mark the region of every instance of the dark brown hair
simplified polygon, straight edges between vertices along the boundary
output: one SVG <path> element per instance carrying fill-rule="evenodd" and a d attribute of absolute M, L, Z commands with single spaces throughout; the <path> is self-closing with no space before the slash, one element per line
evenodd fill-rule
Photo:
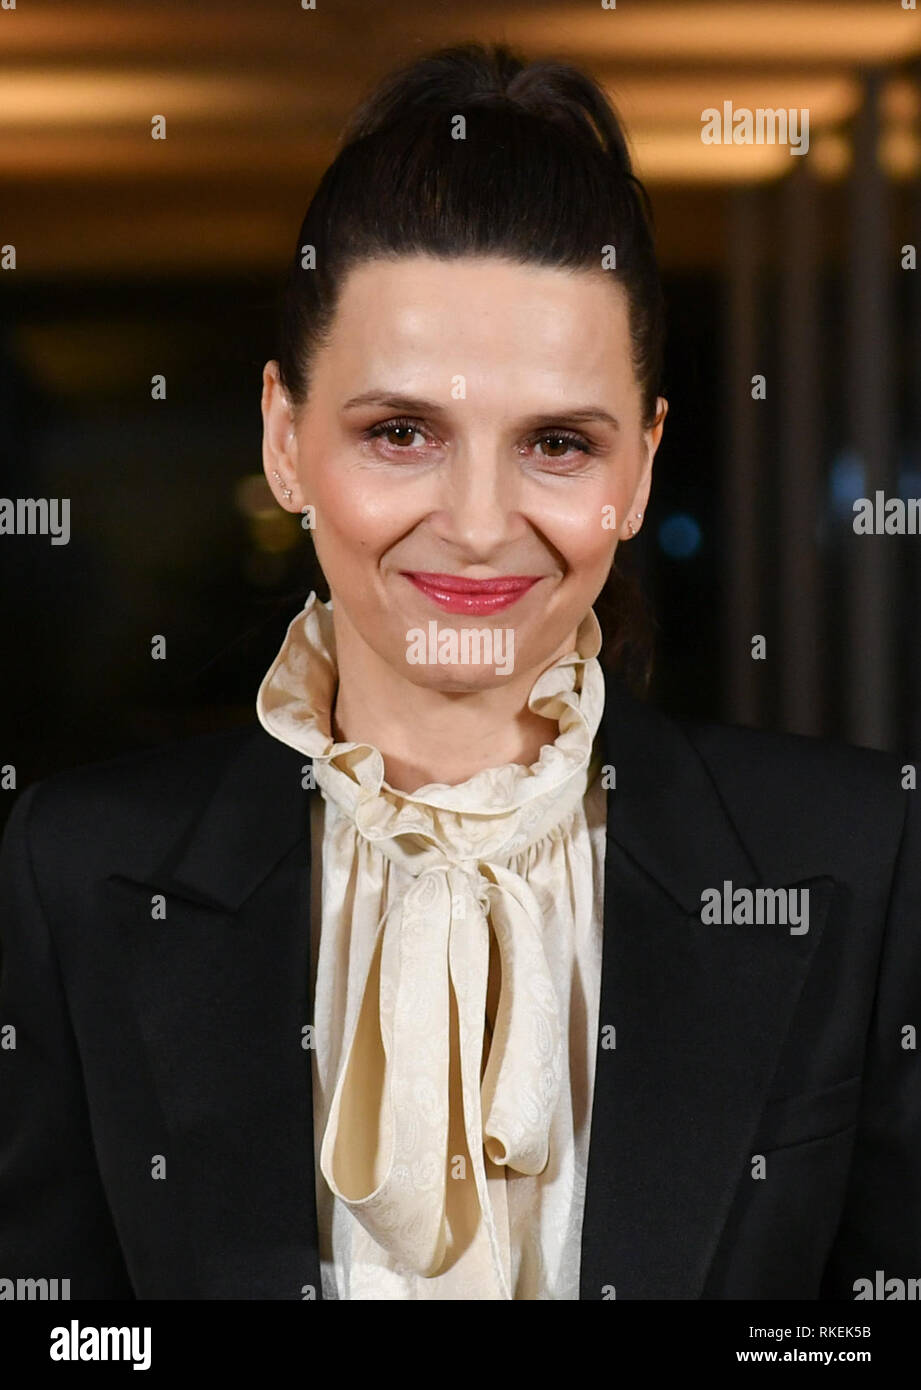
<path fill-rule="evenodd" d="M 644 429 L 653 423 L 663 364 L 665 313 L 652 232 L 652 214 L 647 192 L 635 175 L 619 119 L 600 86 L 581 70 L 561 62 L 527 63 L 506 46 L 469 43 L 443 49 L 392 72 L 353 113 L 305 215 L 281 297 L 279 376 L 295 410 L 308 399 L 312 358 L 329 336 L 345 274 L 359 261 L 423 253 L 447 258 L 491 254 L 522 263 L 573 269 L 601 268 L 606 248 L 614 248 L 616 265 L 607 272 L 622 285 L 627 295 L 633 366 L 641 394 Z M 615 562 L 597 608 L 607 635 L 605 658 L 636 689 L 647 688 L 652 670 L 652 617 L 638 584 Z M 314 265 L 305 270 L 303 261 L 306 247 L 314 248 Z M 460 116 L 465 121 L 464 138 L 456 138 Z"/>

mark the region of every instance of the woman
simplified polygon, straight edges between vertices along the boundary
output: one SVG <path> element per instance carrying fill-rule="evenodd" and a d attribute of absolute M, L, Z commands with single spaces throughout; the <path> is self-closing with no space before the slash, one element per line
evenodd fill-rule
<path fill-rule="evenodd" d="M 264 465 L 278 502 L 308 523 L 332 600 L 307 599 L 257 693 L 258 726 L 49 778 L 18 801 L 3 844 L 3 1013 L 16 1044 L 2 1053 L 0 1241 L 8 1271 L 69 1277 L 72 1297 L 301 1299 L 854 1298 L 877 1270 L 905 1280 L 921 1266 L 921 1094 L 912 1032 L 921 1017 L 921 846 L 915 802 L 902 794 L 895 758 L 818 741 L 664 718 L 601 668 L 596 599 L 618 579 L 615 552 L 640 529 L 667 407 L 659 393 L 664 315 L 648 216 L 616 117 L 591 79 L 563 64 L 525 65 L 503 48 L 461 47 L 425 58 L 391 77 L 358 112 L 306 215 L 287 286 L 280 355 L 263 372 Z"/>

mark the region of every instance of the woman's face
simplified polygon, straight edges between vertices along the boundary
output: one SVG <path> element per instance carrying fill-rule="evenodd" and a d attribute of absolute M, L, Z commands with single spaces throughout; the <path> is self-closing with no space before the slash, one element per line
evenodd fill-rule
<path fill-rule="evenodd" d="M 603 270 L 571 272 L 489 258 L 444 259 L 416 256 L 360 263 L 345 279 L 329 342 L 313 358 L 309 398 L 293 420 L 273 362 L 264 369 L 264 467 L 276 497 L 291 511 L 313 508 L 315 549 L 330 588 L 337 633 L 363 645 L 413 683 L 452 691 L 497 686 L 513 672 L 536 675 L 571 646 L 577 628 L 606 581 L 617 545 L 647 505 L 653 460 L 668 407 L 661 398 L 655 426 L 642 429 L 640 392 L 632 369 L 626 294 Z M 437 660 L 428 637 L 455 629 L 492 630 L 492 660 L 485 641 L 467 646 L 467 664 L 450 664 L 450 639 Z M 501 673 L 495 654 L 513 651 L 513 665 L 503 658 Z"/>

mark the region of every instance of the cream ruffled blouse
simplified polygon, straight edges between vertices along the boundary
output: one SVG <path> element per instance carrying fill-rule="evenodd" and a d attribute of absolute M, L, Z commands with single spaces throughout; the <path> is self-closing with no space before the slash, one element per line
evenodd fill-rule
<path fill-rule="evenodd" d="M 558 722 L 559 733 L 530 767 L 514 764 L 481 771 L 459 785 L 433 783 L 406 794 L 386 784 L 382 755 L 371 743 L 334 742 L 330 729 L 337 679 L 332 607 L 311 595 L 293 622 L 257 694 L 257 716 L 268 733 L 312 759 L 319 796 L 312 817 L 314 1047 L 311 1053 L 323 1297 L 345 1299 L 576 1299 L 579 1295 L 581 1236 L 600 993 L 605 795 L 591 755 L 604 704 L 599 625 L 592 611 L 579 626 L 576 651 L 554 662 L 531 687 L 529 708 Z"/>

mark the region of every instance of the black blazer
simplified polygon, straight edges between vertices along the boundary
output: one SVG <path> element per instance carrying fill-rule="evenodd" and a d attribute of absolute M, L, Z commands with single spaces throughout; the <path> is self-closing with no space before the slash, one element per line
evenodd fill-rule
<path fill-rule="evenodd" d="M 902 792 L 898 758 L 823 741 L 667 718 L 607 679 L 604 759 L 615 767 L 616 789 L 609 791 L 600 1026 L 614 1025 L 615 1047 L 598 1046 L 582 1249 L 581 1299 L 853 1299 L 855 1280 L 921 1276 L 921 1078 L 908 1027 L 921 1029 L 921 793 Z M 0 1275 L 71 1279 L 71 1298 L 298 1299 L 321 1294 L 317 1248 L 310 1060 L 301 1033 L 309 1021 L 309 796 L 301 784 L 305 759 L 254 726 L 55 775 L 29 788 L 17 801 L 4 838 L 0 874 L 4 957 L 0 1024 Z M 728 880 L 736 887 L 809 888 L 809 932 L 795 935 L 782 925 L 704 924 L 700 894 Z M 156 894 L 165 895 L 166 919 L 151 915 Z M 151 1176 L 160 1155 L 166 1177 Z"/>

